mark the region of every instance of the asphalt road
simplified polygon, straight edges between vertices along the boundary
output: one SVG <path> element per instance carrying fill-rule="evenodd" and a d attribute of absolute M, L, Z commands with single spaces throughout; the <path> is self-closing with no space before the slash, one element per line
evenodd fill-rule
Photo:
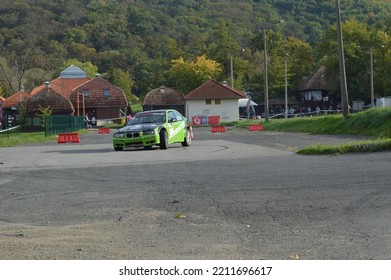
<path fill-rule="evenodd" d="M 311 144 L 322 143 L 336 144 L 354 140 L 350 137 L 319 136 L 289 133 L 255 132 L 230 128 L 224 133 L 211 133 L 209 128 L 195 128 L 192 146 L 184 148 L 179 144 L 171 145 L 168 150 L 154 150 L 132 149 L 116 153 L 113 149 L 110 135 L 98 134 L 95 130 L 82 136 L 79 144 L 58 144 L 54 142 L 0 149 L 0 259 L 273 259 L 280 260 L 293 258 L 312 259 L 391 259 L 391 199 L 390 180 L 391 152 L 332 156 L 302 156 L 295 154 L 298 149 Z"/>

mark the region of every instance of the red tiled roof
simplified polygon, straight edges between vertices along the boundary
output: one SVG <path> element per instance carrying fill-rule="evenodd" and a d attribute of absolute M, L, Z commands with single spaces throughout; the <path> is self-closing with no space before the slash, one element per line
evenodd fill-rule
<path fill-rule="evenodd" d="M 50 82 L 50 87 L 56 92 L 60 94 L 66 98 L 68 98 L 71 91 L 75 89 L 77 87 L 85 83 L 91 79 L 89 78 L 62 78 L 60 77 L 55 79 Z M 45 85 L 41 85 L 33 90 L 30 95 L 34 95 L 39 92 L 47 86 Z"/>
<path fill-rule="evenodd" d="M 52 87 L 42 89 L 38 92 L 27 101 L 26 106 L 28 111 L 32 114 L 39 112 L 40 107 L 46 108 L 50 108 L 53 114 L 63 114 L 70 115 L 74 112 L 74 108 L 71 102 L 67 98 L 56 92 Z"/>
<path fill-rule="evenodd" d="M 85 108 L 108 107 L 125 107 L 128 105 L 126 96 L 122 90 L 118 87 L 112 84 L 108 81 L 102 78 L 98 77 L 86 82 L 73 89 L 70 93 L 68 97 L 73 104 L 77 104 L 78 94 L 83 94 L 84 89 L 89 91 L 88 97 L 85 97 Z M 109 90 L 109 96 L 104 96 L 104 90 Z"/>
<path fill-rule="evenodd" d="M 23 102 L 32 96 L 28 93 L 23 91 L 21 91 L 14 93 L 14 94 L 6 99 L 5 100 L 3 106 L 3 108 L 11 108 L 16 106 L 19 105 L 20 102 Z"/>
<path fill-rule="evenodd" d="M 184 98 L 185 99 L 212 99 L 210 98 L 217 99 L 235 99 L 246 98 L 245 94 L 237 90 L 233 89 L 218 82 L 214 80 L 210 80 L 194 90 L 187 94 Z"/>

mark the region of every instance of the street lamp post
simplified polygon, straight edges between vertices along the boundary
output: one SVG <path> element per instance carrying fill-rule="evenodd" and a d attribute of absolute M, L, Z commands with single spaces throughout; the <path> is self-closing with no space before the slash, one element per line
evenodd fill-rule
<path fill-rule="evenodd" d="M 370 81 L 371 99 L 371 108 L 374 108 L 375 104 L 374 99 L 375 101 L 374 88 L 374 74 L 373 57 L 373 49 L 371 46 L 370 51 Z M 384 48 L 384 45 L 379 46 L 382 48 Z"/>
<path fill-rule="evenodd" d="M 265 22 L 262 28 L 263 32 L 263 42 L 264 70 L 264 99 L 265 121 L 269 121 L 269 106 L 268 87 L 268 77 L 267 48 L 266 31 L 269 27 L 270 25 L 280 23 L 284 21 L 282 20 L 278 20 L 280 21 L 270 22 Z"/>
<path fill-rule="evenodd" d="M 374 108 L 375 104 L 374 84 L 374 70 L 373 51 L 373 46 L 369 47 L 365 47 L 359 46 L 360 48 L 367 49 L 369 50 L 370 58 L 370 73 L 369 71 L 370 79 L 370 88 L 371 108 Z M 379 47 L 384 48 L 384 44 Z"/>
<path fill-rule="evenodd" d="M 231 50 L 230 57 L 230 67 L 231 83 L 231 88 L 234 89 L 234 76 L 233 61 L 233 57 L 232 52 Z M 243 48 L 239 49 L 243 52 L 246 50 Z"/>

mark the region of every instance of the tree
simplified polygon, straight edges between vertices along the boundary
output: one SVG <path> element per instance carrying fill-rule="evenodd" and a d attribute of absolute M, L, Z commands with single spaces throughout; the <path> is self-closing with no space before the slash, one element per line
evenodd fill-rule
<path fill-rule="evenodd" d="M 232 39 L 230 28 L 230 23 L 225 20 L 221 19 L 217 23 L 215 27 L 215 31 L 209 36 L 214 39 L 209 45 L 207 53 L 209 57 L 214 60 L 219 62 L 222 67 L 222 74 L 225 80 L 230 80 L 229 76 L 230 78 L 230 61 L 232 56 L 238 52 L 239 48 L 238 44 Z"/>
<path fill-rule="evenodd" d="M 76 59 L 69 59 L 65 61 L 58 67 L 58 68 L 55 74 L 57 78 L 59 75 L 59 73 L 68 67 L 72 65 L 76 66 L 80 68 L 87 73 L 87 77 L 93 78 L 98 73 L 98 69 L 97 66 L 96 66 L 90 62 L 87 62 L 83 63 Z"/>
<path fill-rule="evenodd" d="M 41 125 L 44 129 L 46 126 L 46 121 L 47 117 L 49 117 L 52 113 L 52 108 L 51 110 L 50 106 L 46 107 L 41 107 L 43 106 L 39 105 L 38 113 L 35 115 L 38 116 L 40 119 Z"/>
<path fill-rule="evenodd" d="M 24 88 L 26 81 L 26 75 L 30 70 L 40 68 L 47 62 L 43 59 L 44 55 L 41 50 L 33 46 L 23 46 L 23 41 L 17 41 L 19 42 L 14 42 L 15 48 L 14 50 L 5 54 L 4 58 L 0 58 L 0 81 L 8 96 Z"/>
<path fill-rule="evenodd" d="M 291 88 L 297 85 L 302 81 L 303 77 L 307 76 L 315 70 L 316 64 L 316 58 L 314 49 L 308 43 L 304 42 L 297 38 L 293 36 L 286 38 L 285 42 L 284 51 L 285 59 L 287 59 L 288 63 L 290 79 L 289 78 L 290 83 L 289 84 Z"/>
<path fill-rule="evenodd" d="M 268 78 L 270 94 L 269 93 L 270 98 L 275 98 L 280 97 L 285 88 L 285 62 L 287 62 L 288 90 L 292 91 L 297 84 L 300 83 L 303 77 L 307 76 L 315 70 L 315 54 L 313 48 L 308 44 L 293 36 L 285 38 L 281 32 L 276 32 L 272 30 L 267 30 L 266 35 L 267 46 Z M 253 89 L 248 89 L 251 91 L 263 91 L 264 86 L 263 65 L 263 56 L 259 54 L 259 58 L 251 60 L 258 63 L 259 75 L 255 77 L 259 82 L 253 79 L 252 83 Z M 254 52 L 263 53 L 263 41 L 260 34 L 252 39 L 252 47 Z M 254 94 L 255 98 L 253 99 L 261 99 L 261 96 Z"/>
<path fill-rule="evenodd" d="M 95 59 L 96 51 L 94 48 L 88 47 L 86 45 L 77 43 L 70 43 L 68 46 L 67 51 L 68 49 L 68 55 L 80 61 L 91 61 Z"/>
<path fill-rule="evenodd" d="M 132 88 L 134 85 L 134 81 L 132 76 L 130 72 L 127 71 L 125 72 L 121 70 L 113 68 L 111 68 L 105 76 L 106 79 L 113 84 L 117 86 L 123 90 L 126 96 L 129 103 L 134 104 L 138 102 L 138 98 L 132 93 Z"/>
<path fill-rule="evenodd" d="M 169 71 L 169 75 L 173 82 L 175 88 L 185 94 L 196 88 L 204 83 L 209 80 L 217 78 L 221 73 L 221 68 L 220 64 L 213 60 L 207 59 L 205 55 L 197 57 L 194 61 L 186 62 L 182 57 L 178 59 L 172 61 L 172 66 Z"/>
<path fill-rule="evenodd" d="M 359 22 L 355 20 L 349 20 L 342 24 L 342 28 L 344 36 L 344 51 L 346 66 L 346 73 L 348 90 L 351 101 L 355 99 L 370 102 L 370 54 L 372 51 L 374 64 L 375 94 L 381 96 L 391 94 L 390 83 L 388 76 L 391 70 L 389 63 L 391 57 L 390 49 L 391 37 L 385 32 L 374 28 L 365 23 Z M 323 64 L 326 68 L 326 76 L 329 78 L 335 77 L 338 72 L 338 55 L 336 38 L 336 28 L 333 24 L 325 33 L 322 39 L 318 44 L 316 48 L 318 56 Z M 335 85 L 334 91 L 339 93 L 339 88 Z"/>

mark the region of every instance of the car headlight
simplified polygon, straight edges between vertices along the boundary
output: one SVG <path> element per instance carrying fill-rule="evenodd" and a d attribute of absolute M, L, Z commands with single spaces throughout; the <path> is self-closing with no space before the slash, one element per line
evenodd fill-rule
<path fill-rule="evenodd" d="M 155 134 L 155 131 L 154 130 L 151 130 L 147 131 L 143 131 L 143 134 L 146 135 L 151 135 Z"/>
<path fill-rule="evenodd" d="M 125 134 L 120 132 L 118 132 L 114 134 L 113 137 L 116 138 L 121 138 L 125 136 Z"/>

